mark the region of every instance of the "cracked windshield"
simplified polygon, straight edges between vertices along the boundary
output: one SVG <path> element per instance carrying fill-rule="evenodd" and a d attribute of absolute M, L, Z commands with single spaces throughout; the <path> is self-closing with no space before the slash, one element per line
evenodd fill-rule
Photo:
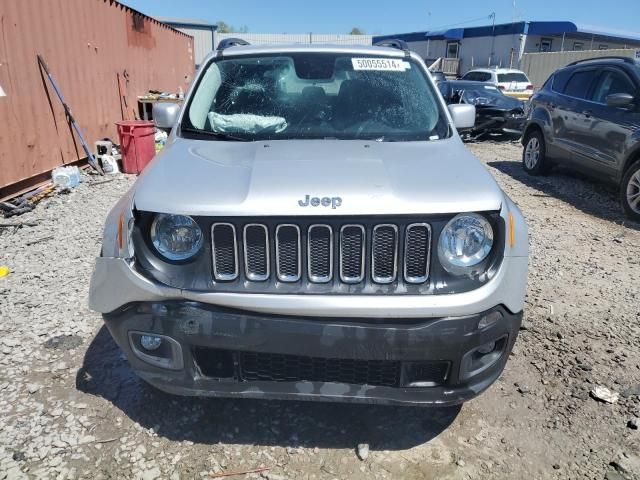
<path fill-rule="evenodd" d="M 317 54 L 292 54 L 285 56 L 244 57 L 212 62 L 200 82 L 189 106 L 183 127 L 183 135 L 233 140 L 300 139 L 327 138 L 390 141 L 435 140 L 448 136 L 448 127 L 433 90 L 419 66 L 410 60 L 343 55 Z"/>

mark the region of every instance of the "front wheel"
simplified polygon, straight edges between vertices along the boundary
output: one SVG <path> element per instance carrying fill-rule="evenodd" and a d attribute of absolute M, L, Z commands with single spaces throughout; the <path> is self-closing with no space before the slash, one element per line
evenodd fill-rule
<path fill-rule="evenodd" d="M 526 172 L 531 175 L 543 175 L 548 173 L 550 169 L 550 164 L 546 157 L 546 148 L 543 134 L 539 130 L 535 130 L 527 134 L 524 144 L 523 159 L 523 167 Z"/>
<path fill-rule="evenodd" d="M 628 168 L 623 177 L 620 190 L 621 202 L 627 216 L 633 220 L 640 221 L 640 161 L 637 161 Z"/>

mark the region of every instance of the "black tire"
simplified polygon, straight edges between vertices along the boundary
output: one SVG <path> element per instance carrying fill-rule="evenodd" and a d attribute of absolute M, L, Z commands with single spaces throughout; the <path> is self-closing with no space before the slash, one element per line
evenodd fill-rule
<path fill-rule="evenodd" d="M 527 134 L 523 143 L 524 145 L 522 160 L 523 168 L 528 174 L 536 176 L 548 174 L 551 168 L 551 164 L 546 155 L 546 146 L 544 136 L 540 130 L 535 129 Z"/>
<path fill-rule="evenodd" d="M 640 160 L 634 163 L 625 171 L 620 188 L 620 197 L 621 203 L 626 214 L 629 218 L 640 222 Z"/>

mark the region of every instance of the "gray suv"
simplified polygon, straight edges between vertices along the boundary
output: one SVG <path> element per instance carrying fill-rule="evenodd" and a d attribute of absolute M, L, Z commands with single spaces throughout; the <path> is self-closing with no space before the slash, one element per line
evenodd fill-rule
<path fill-rule="evenodd" d="M 103 314 L 107 327 L 137 373 L 154 386 L 175 394 L 440 405 L 460 403 L 487 389 L 501 374 L 516 338 L 522 317 L 527 277 L 528 236 L 524 217 L 479 161 L 465 148 L 454 126 L 472 127 L 476 110 L 470 104 L 446 107 L 421 58 L 404 48 L 325 46 L 248 46 L 237 40 L 232 47 L 228 42 L 202 64 L 179 112 L 172 103 L 153 109 L 158 126 L 172 128 L 166 147 L 146 168 L 128 193 L 115 205 L 106 221 L 101 252 L 90 283 L 90 308 Z"/>
<path fill-rule="evenodd" d="M 523 140 L 523 166 L 525 171 L 533 175 L 546 174 L 554 163 L 566 165 L 618 186 L 622 205 L 627 215 L 636 220 L 640 220 L 640 64 L 634 59 L 622 57 L 605 57 L 575 62 L 555 72 L 532 98 Z"/>

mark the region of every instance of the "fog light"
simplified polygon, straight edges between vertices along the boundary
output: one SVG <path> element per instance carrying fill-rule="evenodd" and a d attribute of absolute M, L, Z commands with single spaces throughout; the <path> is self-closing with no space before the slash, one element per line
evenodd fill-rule
<path fill-rule="evenodd" d="M 499 311 L 494 311 L 489 313 L 481 318 L 478 324 L 478 329 L 483 329 L 493 324 L 502 319 L 502 313 Z"/>
<path fill-rule="evenodd" d="M 143 348 L 148 351 L 154 351 L 158 349 L 162 344 L 162 340 L 160 337 L 147 335 L 142 335 L 140 338 L 140 343 Z"/>
<path fill-rule="evenodd" d="M 477 348 L 477 352 L 483 355 L 491 353 L 495 348 L 496 344 L 495 342 L 490 342 L 488 343 L 483 345 Z"/>

